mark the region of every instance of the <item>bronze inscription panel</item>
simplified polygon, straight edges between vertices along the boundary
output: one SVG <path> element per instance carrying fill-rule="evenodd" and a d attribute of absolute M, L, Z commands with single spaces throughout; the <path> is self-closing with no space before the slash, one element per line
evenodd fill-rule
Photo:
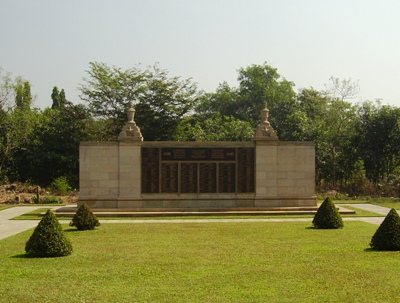
<path fill-rule="evenodd" d="M 254 192 L 254 149 L 248 148 L 238 148 L 238 158 L 237 162 L 238 176 L 237 185 L 238 183 L 237 193 L 245 193 Z"/>
<path fill-rule="evenodd" d="M 235 148 L 162 148 L 162 161 L 235 161 Z"/>
<path fill-rule="evenodd" d="M 197 174 L 198 168 L 197 169 L 198 165 L 197 163 L 181 163 L 180 180 L 181 178 L 181 192 L 184 193 L 197 193 L 198 189 L 198 172 Z"/>
<path fill-rule="evenodd" d="M 178 163 L 162 163 L 161 168 L 161 192 L 164 193 L 178 193 Z"/>
<path fill-rule="evenodd" d="M 200 163 L 200 193 L 215 193 L 217 192 L 216 181 L 216 163 Z"/>
<path fill-rule="evenodd" d="M 255 189 L 255 175 L 254 163 L 255 157 L 254 148 L 170 148 L 154 147 L 152 148 L 142 147 L 141 151 L 142 161 L 141 166 L 142 170 L 141 183 L 142 193 L 252 193 Z"/>
<path fill-rule="evenodd" d="M 218 168 L 219 176 L 219 180 L 218 184 L 220 193 L 235 193 L 236 183 L 236 174 L 235 163 L 219 163 Z"/>
<path fill-rule="evenodd" d="M 159 193 L 159 148 L 141 148 L 142 164 L 142 172 L 141 183 L 142 193 Z"/>

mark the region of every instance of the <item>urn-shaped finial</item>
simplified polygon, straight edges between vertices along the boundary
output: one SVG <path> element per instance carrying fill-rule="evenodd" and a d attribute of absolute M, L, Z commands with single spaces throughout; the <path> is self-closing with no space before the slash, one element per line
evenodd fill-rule
<path fill-rule="evenodd" d="M 131 106 L 127 111 L 128 118 L 128 122 L 134 122 L 134 117 L 135 111 Z"/>
<path fill-rule="evenodd" d="M 264 108 L 261 110 L 261 114 L 262 122 L 268 122 L 268 116 L 269 110 L 267 108 L 267 103 L 265 100 L 263 103 Z"/>

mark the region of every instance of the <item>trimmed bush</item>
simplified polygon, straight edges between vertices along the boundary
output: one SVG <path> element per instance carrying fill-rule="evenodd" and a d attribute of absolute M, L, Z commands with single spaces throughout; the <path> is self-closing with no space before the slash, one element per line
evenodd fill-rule
<path fill-rule="evenodd" d="M 400 250 L 400 218 L 396 210 L 392 208 L 387 215 L 373 236 L 370 243 L 371 248 L 376 250 L 391 251 L 396 251 Z"/>
<path fill-rule="evenodd" d="M 70 255 L 72 252 L 72 246 L 70 241 L 66 237 L 58 220 L 51 210 L 49 209 L 44 216 L 35 229 L 29 240 L 27 242 L 25 248 L 26 253 L 30 256 L 35 257 L 57 257 Z"/>
<path fill-rule="evenodd" d="M 312 222 L 315 228 L 320 229 L 338 229 L 343 227 L 343 221 L 336 207 L 332 201 L 330 197 L 327 197 L 321 205 L 316 213 Z"/>
<path fill-rule="evenodd" d="M 84 203 L 79 207 L 79 208 L 73 218 L 69 225 L 77 227 L 78 230 L 91 230 L 95 229 L 95 227 L 100 225 L 99 221 L 89 207 Z"/>
<path fill-rule="evenodd" d="M 57 192 L 61 195 L 63 195 L 67 193 L 67 192 L 71 190 L 71 188 L 66 177 L 62 176 L 55 179 L 54 180 L 51 184 L 50 187 L 52 190 Z"/>

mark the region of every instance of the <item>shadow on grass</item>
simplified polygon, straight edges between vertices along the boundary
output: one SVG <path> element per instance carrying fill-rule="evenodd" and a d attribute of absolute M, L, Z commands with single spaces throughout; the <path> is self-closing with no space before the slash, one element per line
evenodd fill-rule
<path fill-rule="evenodd" d="M 25 253 L 21 254 L 18 254 L 11 257 L 12 258 L 26 259 L 30 259 L 33 258 L 33 257 Z"/>
<path fill-rule="evenodd" d="M 378 250 L 370 247 L 369 247 L 367 248 L 365 248 L 364 251 L 370 253 L 384 253 L 389 251 Z"/>
<path fill-rule="evenodd" d="M 79 230 L 75 228 L 66 228 L 68 229 L 64 229 L 64 232 L 70 233 L 71 232 L 78 232 Z"/>
<path fill-rule="evenodd" d="M 70 255 L 62 256 L 46 257 L 42 257 L 32 256 L 25 253 L 23 254 L 19 254 L 12 256 L 11 257 L 11 258 L 24 259 L 45 259 L 56 258 L 60 258 L 69 256 Z"/>
<path fill-rule="evenodd" d="M 400 251 L 400 250 L 381 250 L 369 247 L 370 248 L 365 248 L 364 250 L 365 252 L 374 253 L 389 253 L 387 252 L 395 253 L 399 253 Z"/>
<path fill-rule="evenodd" d="M 75 228 L 67 228 L 69 229 L 64 229 L 64 232 L 70 233 L 77 232 L 92 232 L 98 230 L 97 228 L 92 230 L 79 230 Z"/>

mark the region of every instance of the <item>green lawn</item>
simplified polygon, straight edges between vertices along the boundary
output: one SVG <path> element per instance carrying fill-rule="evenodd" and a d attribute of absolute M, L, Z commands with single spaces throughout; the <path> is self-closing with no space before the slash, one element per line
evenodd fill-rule
<path fill-rule="evenodd" d="M 31 230 L 0 241 L 0 302 L 222 302 L 400 302 L 400 252 L 376 252 L 368 250 L 370 240 L 378 226 L 360 222 L 345 222 L 345 228 L 338 230 L 317 230 L 310 228 L 311 223 L 298 222 L 294 223 L 202 223 L 160 224 L 103 224 L 95 231 L 76 232 L 65 225 L 67 237 L 72 241 L 74 252 L 70 257 L 43 259 L 25 258 L 24 246 L 31 234 Z"/>

